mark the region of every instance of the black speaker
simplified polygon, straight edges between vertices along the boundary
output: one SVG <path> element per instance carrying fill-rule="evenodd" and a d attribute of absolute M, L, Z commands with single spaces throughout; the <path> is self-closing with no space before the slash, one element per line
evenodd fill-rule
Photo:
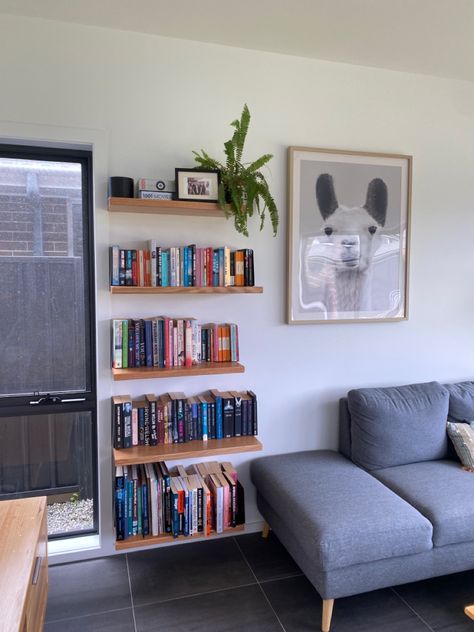
<path fill-rule="evenodd" d="M 109 178 L 109 197 L 119 197 L 134 198 L 134 179 L 127 177 L 119 177 L 115 176 Z"/>

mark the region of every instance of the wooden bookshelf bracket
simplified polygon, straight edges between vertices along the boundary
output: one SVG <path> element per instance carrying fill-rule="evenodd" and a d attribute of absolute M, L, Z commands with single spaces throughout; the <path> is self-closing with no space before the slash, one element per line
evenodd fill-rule
<path fill-rule="evenodd" d="M 115 550 L 121 550 L 130 549 L 143 546 L 147 546 L 175 542 L 186 542 L 207 540 L 224 536 L 237 532 L 241 532 L 245 529 L 245 525 L 238 525 L 238 526 L 224 530 L 223 533 L 212 533 L 208 536 L 203 535 L 183 536 L 182 535 L 177 538 L 169 535 L 149 536 L 131 536 L 124 540 L 116 541 L 115 544 Z"/>
<path fill-rule="evenodd" d="M 113 294 L 140 294 L 144 295 L 151 294 L 176 294 L 180 293 L 185 294 L 259 294 L 263 293 L 263 287 L 257 286 L 202 287 L 152 287 L 120 286 L 110 286 L 110 292 Z"/>
<path fill-rule="evenodd" d="M 212 439 L 205 441 L 197 440 L 179 444 L 162 444 L 155 446 L 137 446 L 130 448 L 113 450 L 113 455 L 115 466 L 154 463 L 160 461 L 168 461 L 217 455 L 259 451 L 263 449 L 262 443 L 254 436 L 243 436 L 224 439 Z"/>
<path fill-rule="evenodd" d="M 156 200 L 133 198 L 128 198 L 110 197 L 108 200 L 108 210 L 111 212 L 134 213 L 164 214 L 181 216 L 212 217 L 225 219 L 226 215 L 220 208 L 217 203 L 205 202 L 198 202 L 175 200 Z"/>
<path fill-rule="evenodd" d="M 117 369 L 113 368 L 112 371 L 114 381 L 119 381 L 139 379 L 165 378 L 186 377 L 205 375 L 239 373 L 245 372 L 245 366 L 237 362 L 207 362 L 189 367 L 171 367 L 162 369 L 153 367 L 145 367 L 125 369 Z"/>

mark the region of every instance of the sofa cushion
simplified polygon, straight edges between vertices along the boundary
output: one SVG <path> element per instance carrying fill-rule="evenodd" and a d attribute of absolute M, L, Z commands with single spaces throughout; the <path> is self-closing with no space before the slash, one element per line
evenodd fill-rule
<path fill-rule="evenodd" d="M 474 382 L 460 382 L 462 383 L 448 384 L 444 385 L 449 393 L 449 410 L 448 414 L 451 421 L 458 422 L 468 422 L 474 420 Z"/>
<path fill-rule="evenodd" d="M 433 462 L 424 462 L 384 469 L 371 472 L 374 476 L 413 506 L 430 521 L 433 526 L 433 544 L 437 546 L 474 541 L 474 473 L 464 471 L 458 462 L 444 460 Z"/>
<path fill-rule="evenodd" d="M 447 390 L 436 382 L 397 387 L 381 388 L 365 388 L 349 391 L 348 402 L 351 418 L 351 453 L 353 461 L 368 470 L 390 467 L 409 463 L 447 458 L 448 453 L 446 427 L 449 395 Z"/>
<path fill-rule="evenodd" d="M 432 549 L 432 525 L 416 510 L 373 477 L 336 452 L 323 450 L 287 454 L 256 459 L 251 462 L 251 477 L 260 495 L 285 524 L 292 537 L 297 538 L 300 546 L 319 569 L 327 571 L 356 564 L 426 551 Z"/>
<path fill-rule="evenodd" d="M 470 424 L 461 422 L 457 423 L 452 422 L 448 422 L 447 427 L 448 435 L 452 442 L 456 453 L 463 466 L 464 466 L 474 471 L 474 421 Z"/>

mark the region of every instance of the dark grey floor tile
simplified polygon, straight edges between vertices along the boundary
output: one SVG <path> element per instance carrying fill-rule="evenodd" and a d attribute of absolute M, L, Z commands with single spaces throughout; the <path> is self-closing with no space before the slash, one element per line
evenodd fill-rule
<path fill-rule="evenodd" d="M 268 538 L 262 538 L 261 533 L 246 534 L 235 538 L 245 557 L 259 581 L 263 581 L 301 574 L 301 571 L 286 550 L 271 530 Z"/>
<path fill-rule="evenodd" d="M 49 579 L 48 600 L 46 616 L 47 621 L 70 618 L 118 609 L 131 607 L 131 600 L 125 556 L 116 556 L 70 564 L 50 567 L 48 573 Z"/>
<path fill-rule="evenodd" d="M 131 608 L 124 610 L 116 611 L 81 617 L 83 616 L 74 619 L 62 620 L 47 623 L 44 628 L 44 632 L 134 632 L 134 622 Z"/>
<path fill-rule="evenodd" d="M 331 632 L 428 632 L 429 628 L 415 616 L 407 606 L 389 589 L 378 591 L 336 600 L 332 620 Z M 287 632 L 313 632 L 320 629 L 322 612 L 322 600 L 309 581 L 303 576 L 267 582 L 261 585 L 269 600 Z"/>
<path fill-rule="evenodd" d="M 135 605 L 142 605 L 205 592 L 255 583 L 255 579 L 232 538 L 186 544 L 128 554 L 133 599 Z"/>
<path fill-rule="evenodd" d="M 255 585 L 246 587 L 220 591 L 212 593 L 135 608 L 135 614 L 137 626 L 137 632 L 243 632 L 282 632 L 282 628 L 259 587 Z"/>
<path fill-rule="evenodd" d="M 435 631 L 454 632 L 464 630 L 474 630 L 474 622 L 464 614 L 464 606 L 474 603 L 474 571 L 454 574 L 396 587 L 394 589 Z"/>

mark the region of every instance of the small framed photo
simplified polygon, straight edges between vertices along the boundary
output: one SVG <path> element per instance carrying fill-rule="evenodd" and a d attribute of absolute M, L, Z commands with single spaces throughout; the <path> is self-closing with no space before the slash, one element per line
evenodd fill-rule
<path fill-rule="evenodd" d="M 219 170 L 198 170 L 175 168 L 176 188 L 177 200 L 213 202 L 218 202 Z"/>
<path fill-rule="evenodd" d="M 288 322 L 292 324 L 393 321 L 405 320 L 408 316 L 408 277 L 412 158 L 406 155 L 402 155 L 296 147 L 290 147 L 288 155 L 289 175 L 289 221 Z"/>

